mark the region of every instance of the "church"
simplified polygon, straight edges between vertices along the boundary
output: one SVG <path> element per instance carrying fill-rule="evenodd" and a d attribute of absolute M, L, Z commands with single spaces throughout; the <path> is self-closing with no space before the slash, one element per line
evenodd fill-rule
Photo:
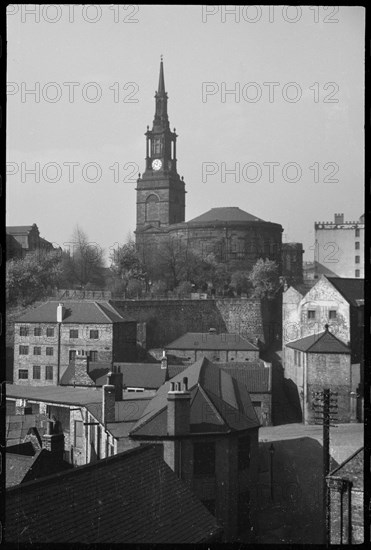
<path fill-rule="evenodd" d="M 147 125 L 145 172 L 137 180 L 137 200 L 136 245 L 141 257 L 144 261 L 147 255 L 161 240 L 174 238 L 182 241 L 188 249 L 204 257 L 212 252 L 219 262 L 226 263 L 230 268 L 243 262 L 246 268 L 252 267 L 260 257 L 276 261 L 282 271 L 282 235 L 283 229 L 280 224 L 265 221 L 235 206 L 212 208 L 203 214 L 189 221 L 185 222 L 185 181 L 177 172 L 177 136 L 175 128 L 171 132 L 168 114 L 168 97 L 165 89 L 164 66 L 161 57 L 158 88 L 155 97 L 155 114 L 151 131 Z"/>

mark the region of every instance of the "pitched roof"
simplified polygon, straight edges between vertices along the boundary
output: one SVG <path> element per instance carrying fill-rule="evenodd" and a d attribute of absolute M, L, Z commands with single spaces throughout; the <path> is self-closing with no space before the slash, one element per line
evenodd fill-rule
<path fill-rule="evenodd" d="M 200 333 L 188 332 L 166 346 L 164 348 L 169 350 L 174 349 L 189 350 L 187 349 L 210 350 L 231 350 L 254 351 L 258 351 L 259 348 L 238 334 L 228 333 Z"/>
<path fill-rule="evenodd" d="M 286 344 L 286 346 L 297 350 L 309 353 L 327 353 L 348 354 L 352 353 L 349 347 L 330 332 L 330 331 L 326 330 L 318 334 L 308 336 Z"/>
<path fill-rule="evenodd" d="M 142 446 L 97 462 L 10 489 L 6 493 L 6 510 L 5 537 L 8 542 L 54 543 L 59 542 L 66 544 L 76 542 L 81 544 L 114 543 L 184 543 L 195 544 L 209 541 L 220 534 L 221 530 L 215 519 L 162 459 L 158 450 L 151 446 Z"/>
<path fill-rule="evenodd" d="M 265 221 L 257 217 L 246 212 L 238 207 L 217 207 L 211 209 L 205 213 L 189 221 L 188 223 L 219 222 L 231 222 L 229 221 L 238 222 L 260 222 Z"/>
<path fill-rule="evenodd" d="M 353 488 L 364 491 L 364 446 L 353 454 L 346 460 L 330 473 L 328 477 L 332 477 L 332 476 L 344 478 L 349 480 L 353 483 Z"/>
<path fill-rule="evenodd" d="M 9 452 L 6 453 L 6 487 L 10 487 L 62 471 L 69 470 L 74 467 L 49 451 L 45 449 L 41 449 L 34 454 L 34 456 L 28 456 L 16 454 Z"/>
<path fill-rule="evenodd" d="M 204 357 L 173 378 L 171 382 L 181 382 L 184 377 L 188 377 L 188 387 L 191 395 L 190 412 L 190 433 L 226 433 L 258 427 L 260 425 L 252 404 L 249 394 L 245 385 L 239 383 L 223 370 L 217 368 Z M 163 437 L 167 435 L 167 398 L 170 387 L 170 382 L 166 382 L 158 391 L 131 432 L 135 436 L 156 436 Z"/>
<path fill-rule="evenodd" d="M 62 301 L 65 308 L 63 323 L 81 323 L 104 324 L 110 324 L 116 322 L 124 322 L 125 320 L 112 304 L 106 301 L 99 302 L 84 300 L 82 301 Z M 56 323 L 57 317 L 57 308 L 60 301 L 49 301 L 29 311 L 18 318 L 15 322 L 22 323 L 30 322 L 31 323 L 41 322 L 50 323 Z"/>
<path fill-rule="evenodd" d="M 8 445 L 13 445 L 21 443 L 27 435 L 31 428 L 37 428 L 39 434 L 43 435 L 46 429 L 46 422 L 48 418 L 45 414 L 28 414 L 24 415 L 20 414 L 21 415 L 7 415 L 5 422 L 5 438 Z M 7 385 L 7 395 L 9 395 L 8 391 L 9 385 Z"/>
<path fill-rule="evenodd" d="M 34 225 L 24 226 L 7 226 L 6 228 L 6 232 L 9 234 L 13 235 L 17 235 L 21 234 L 28 233 L 32 230 L 34 226 L 37 227 L 35 224 Z"/>
<path fill-rule="evenodd" d="M 271 371 L 270 373 L 271 366 L 265 366 L 258 362 L 235 362 L 231 363 L 213 363 L 215 366 L 224 370 L 240 383 L 245 385 L 250 393 L 266 393 L 271 391 Z"/>
<path fill-rule="evenodd" d="M 357 306 L 357 300 L 364 300 L 364 279 L 354 278 L 327 277 L 326 277 L 331 283 L 346 300 L 352 305 Z"/>

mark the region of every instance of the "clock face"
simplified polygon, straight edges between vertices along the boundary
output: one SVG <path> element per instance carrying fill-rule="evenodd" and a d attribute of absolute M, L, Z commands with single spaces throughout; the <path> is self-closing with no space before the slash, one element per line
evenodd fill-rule
<path fill-rule="evenodd" d="M 159 170 L 162 166 L 162 164 L 161 160 L 157 159 L 153 160 L 152 164 L 152 168 L 155 170 Z"/>

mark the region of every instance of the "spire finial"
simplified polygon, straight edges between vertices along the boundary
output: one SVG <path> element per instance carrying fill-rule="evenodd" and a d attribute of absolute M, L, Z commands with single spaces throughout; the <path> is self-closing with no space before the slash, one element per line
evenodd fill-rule
<path fill-rule="evenodd" d="M 163 54 L 161 54 L 160 57 L 161 62 L 163 62 Z"/>
<path fill-rule="evenodd" d="M 159 95 L 164 95 L 165 93 L 164 71 L 163 66 L 163 57 L 161 53 L 160 73 L 159 76 L 159 80 L 158 91 L 157 91 Z"/>

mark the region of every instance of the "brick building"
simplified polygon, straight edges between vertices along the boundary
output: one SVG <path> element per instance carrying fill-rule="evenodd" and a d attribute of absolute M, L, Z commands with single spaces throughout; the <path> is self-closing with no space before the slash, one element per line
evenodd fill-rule
<path fill-rule="evenodd" d="M 365 542 L 364 499 L 364 449 L 362 448 L 357 451 L 327 476 L 326 480 L 329 493 L 329 522 L 328 543 L 334 545 L 342 545 L 361 544 Z"/>
<path fill-rule="evenodd" d="M 327 388 L 338 394 L 337 400 L 338 408 L 336 414 L 336 421 L 346 423 L 357 421 L 357 401 L 356 397 L 360 383 L 360 370 L 359 365 L 352 365 L 350 359 L 351 353 L 350 348 L 329 331 L 329 326 L 325 324 L 325 331 L 319 334 L 311 335 L 286 344 L 285 357 L 285 377 L 291 380 L 297 388 L 302 409 L 303 421 L 307 425 L 315 422 L 316 411 L 313 406 L 314 401 L 313 394 Z"/>
<path fill-rule="evenodd" d="M 197 333 L 189 332 L 165 346 L 170 361 L 175 360 L 190 364 L 205 356 L 212 361 L 220 361 L 226 363 L 232 361 L 255 361 L 259 359 L 259 348 L 254 344 L 236 333 L 217 333 L 216 329 L 211 329 L 207 333 Z"/>
<path fill-rule="evenodd" d="M 358 278 L 364 278 L 364 231 L 365 227 L 363 214 L 357 221 L 344 221 L 344 214 L 334 214 L 334 222 L 315 222 L 315 249 L 314 253 L 315 269 L 315 275 L 317 279 L 323 274 L 333 277 Z"/>
<path fill-rule="evenodd" d="M 164 459 L 174 472 L 190 487 L 193 492 L 213 514 L 224 530 L 224 541 L 234 541 L 240 531 L 248 531 L 254 526 L 256 509 L 256 486 L 258 475 L 258 429 L 260 424 L 253 407 L 246 387 L 238 382 L 222 369 L 218 369 L 203 357 L 160 388 L 130 432 L 130 438 L 138 443 L 148 442 L 162 444 L 164 452 Z"/>
<path fill-rule="evenodd" d="M 52 243 L 41 237 L 39 230 L 36 224 L 28 226 L 10 226 L 6 227 L 7 241 L 7 259 L 24 257 L 29 252 L 33 252 L 39 250 L 53 250 L 54 248 Z"/>
<path fill-rule="evenodd" d="M 312 288 L 308 290 L 304 287 L 297 286 L 288 288 L 283 294 L 282 318 L 283 340 L 283 349 L 285 355 L 285 345 L 289 342 L 307 336 L 322 332 L 325 324 L 329 324 L 332 332 L 341 340 L 351 348 L 351 361 L 355 363 L 363 361 L 364 300 L 364 280 L 352 278 L 353 279 L 328 277 L 323 275 Z"/>
<path fill-rule="evenodd" d="M 16 487 L 8 489 L 6 493 L 6 520 L 3 538 L 9 543 L 43 543 L 49 546 L 58 543 L 69 546 L 74 543 L 78 545 L 135 544 L 208 544 L 220 541 L 222 530 L 215 519 L 167 465 L 154 447 L 144 446 L 101 461 Z"/>
<path fill-rule="evenodd" d="M 134 361 L 136 357 L 136 322 L 125 320 L 115 308 L 108 302 L 84 301 L 73 301 L 61 303 L 49 301 L 19 317 L 14 326 L 14 383 L 26 385 L 58 385 L 65 371 L 78 352 L 83 355 L 88 355 L 91 361 Z"/>

